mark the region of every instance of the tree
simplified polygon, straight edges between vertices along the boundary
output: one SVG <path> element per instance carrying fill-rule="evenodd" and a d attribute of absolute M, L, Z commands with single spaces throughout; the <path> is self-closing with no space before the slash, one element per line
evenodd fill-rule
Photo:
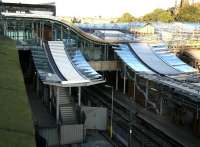
<path fill-rule="evenodd" d="M 154 10 L 154 11 L 150 13 L 145 15 L 146 16 L 143 16 L 142 20 L 145 21 L 158 21 L 167 22 L 171 22 L 175 19 L 174 18 L 171 12 L 167 10 L 157 9 Z"/>
<path fill-rule="evenodd" d="M 129 13 L 125 13 L 119 18 L 118 18 L 117 22 L 125 23 L 128 22 L 133 22 L 135 19 L 136 18 Z"/>
<path fill-rule="evenodd" d="M 181 22 L 185 21 L 192 22 L 196 22 L 200 21 L 200 10 L 199 6 L 198 6 L 192 5 L 194 6 L 191 6 L 180 8 L 176 16 L 175 15 L 175 20 L 178 21 L 183 21 Z"/>
<path fill-rule="evenodd" d="M 70 21 L 73 23 L 81 23 L 81 19 L 79 19 L 75 17 L 72 17 L 74 18 Z"/>

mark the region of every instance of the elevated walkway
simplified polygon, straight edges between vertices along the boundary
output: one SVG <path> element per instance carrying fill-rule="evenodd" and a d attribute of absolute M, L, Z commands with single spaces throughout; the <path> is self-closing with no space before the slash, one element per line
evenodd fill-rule
<path fill-rule="evenodd" d="M 60 24 L 64 27 L 66 28 L 70 28 L 76 35 L 89 41 L 91 41 L 98 44 L 105 44 L 118 43 L 122 42 L 120 43 L 125 43 L 128 41 L 119 41 L 113 40 L 115 41 L 109 41 L 101 39 L 102 38 L 95 37 L 81 30 L 80 28 L 73 25 L 58 17 L 45 15 L 28 14 L 12 13 L 6 13 L 4 12 L 0 14 L 3 14 L 1 15 L 7 18 L 12 18 L 27 19 L 25 18 L 30 19 L 30 18 L 32 19 L 46 21 L 52 21 L 56 23 Z M 130 42 L 129 40 L 128 42 Z"/>

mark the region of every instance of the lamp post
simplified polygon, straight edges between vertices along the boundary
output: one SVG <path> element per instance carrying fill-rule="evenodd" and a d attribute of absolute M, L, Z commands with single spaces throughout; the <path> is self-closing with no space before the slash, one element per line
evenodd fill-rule
<path fill-rule="evenodd" d="M 113 103 L 114 95 L 114 91 L 113 87 L 109 85 L 105 85 L 105 87 L 113 89 L 112 90 L 112 95 L 111 93 L 112 97 L 111 108 L 111 112 L 110 125 L 110 136 L 112 139 L 113 129 Z"/>

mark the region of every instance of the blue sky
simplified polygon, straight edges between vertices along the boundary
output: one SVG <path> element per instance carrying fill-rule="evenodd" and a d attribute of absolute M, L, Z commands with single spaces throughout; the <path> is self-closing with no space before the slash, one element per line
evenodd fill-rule
<path fill-rule="evenodd" d="M 77 16 L 75 17 L 82 16 L 94 16 L 113 17 L 117 17 L 121 15 L 125 12 L 129 12 L 133 15 L 137 17 L 141 16 L 149 12 L 150 12 L 156 8 L 161 8 L 166 9 L 175 5 L 175 0 L 33 0 L 4 0 L 2 1 L 11 2 L 32 3 L 43 3 L 56 1 L 57 13 L 57 15 L 62 16 Z M 200 0 L 196 0 L 194 1 L 198 1 Z M 177 1 L 180 2 L 180 0 Z"/>

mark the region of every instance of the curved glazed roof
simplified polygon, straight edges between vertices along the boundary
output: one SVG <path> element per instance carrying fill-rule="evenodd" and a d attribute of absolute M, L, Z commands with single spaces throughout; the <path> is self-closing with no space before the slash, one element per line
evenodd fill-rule
<path fill-rule="evenodd" d="M 42 15 L 30 14 L 14 13 L 6 13 L 4 12 L 1 14 L 7 18 L 23 18 L 40 19 L 49 21 L 53 21 L 61 24 L 65 26 L 66 27 L 68 27 L 75 33 L 79 36 L 87 40 L 92 41 L 98 44 L 102 44 L 119 43 L 124 43 L 128 41 L 123 42 L 125 41 L 107 41 L 93 36 L 83 31 L 79 28 L 74 25 L 69 23 L 58 17 L 52 16 Z"/>

